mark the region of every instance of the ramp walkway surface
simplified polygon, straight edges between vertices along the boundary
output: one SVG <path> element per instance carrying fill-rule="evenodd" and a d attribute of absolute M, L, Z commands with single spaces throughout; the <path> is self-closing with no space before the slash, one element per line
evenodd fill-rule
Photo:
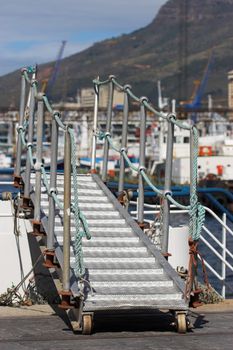
<path fill-rule="evenodd" d="M 83 237 L 83 251 L 85 271 L 84 280 L 84 304 L 83 311 L 91 311 L 131 309 L 154 309 L 187 310 L 187 304 L 183 298 L 184 285 L 179 277 L 159 251 L 155 247 L 124 208 L 120 204 L 110 191 L 97 175 L 78 175 L 78 190 L 79 206 L 86 218 L 92 237 L 90 241 Z M 55 254 L 62 268 L 63 262 L 63 211 L 57 208 L 55 216 Z M 74 273 L 75 265 L 74 243 L 75 227 L 73 214 L 71 212 L 71 245 L 70 250 L 71 283 L 70 288 L 74 296 L 79 295 L 80 289 L 79 282 Z M 41 221 L 46 233 L 48 227 L 48 212 L 49 208 L 48 195 L 42 183 L 41 206 Z M 58 198 L 63 201 L 64 174 L 57 174 L 57 182 Z M 31 199 L 34 200 L 35 173 L 31 173 Z M 71 193 L 71 200 L 74 194 Z"/>

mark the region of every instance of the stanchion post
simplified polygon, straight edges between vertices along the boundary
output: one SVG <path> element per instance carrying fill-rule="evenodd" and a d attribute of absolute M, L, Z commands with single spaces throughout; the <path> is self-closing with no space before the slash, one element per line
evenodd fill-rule
<path fill-rule="evenodd" d="M 172 169 L 173 151 L 174 133 L 174 125 L 168 118 L 168 123 L 167 144 L 166 154 L 165 171 L 165 176 L 164 193 L 170 193 L 171 191 Z M 168 250 L 169 234 L 170 212 L 170 204 L 168 199 L 164 197 L 163 206 L 163 219 L 162 226 L 163 224 L 162 230 L 163 234 L 162 243 L 162 252 L 164 256 L 168 256 Z"/>
<path fill-rule="evenodd" d="M 123 117 L 122 134 L 121 149 L 123 150 L 125 149 L 126 151 L 127 143 L 127 133 L 128 125 L 129 105 L 129 98 L 126 89 L 128 88 L 132 88 L 129 86 L 125 86 L 124 89 L 125 90 L 124 95 L 124 102 Z M 125 165 L 125 160 L 122 153 L 121 152 L 120 161 L 120 168 L 119 177 L 118 192 L 121 193 L 124 189 L 124 185 Z"/>
<path fill-rule="evenodd" d="M 63 286 L 63 291 L 67 293 L 70 289 L 70 242 L 71 238 L 70 227 L 71 203 L 71 142 L 70 135 L 68 131 L 66 131 L 65 136 L 64 164 L 64 215 L 63 238 L 63 280 L 62 278 Z"/>
<path fill-rule="evenodd" d="M 97 133 L 98 114 L 99 95 L 99 86 L 95 85 L 95 93 L 94 110 L 93 125 L 92 138 L 92 142 L 91 161 L 91 173 L 95 173 L 96 171 L 96 153 Z"/>
<path fill-rule="evenodd" d="M 52 124 L 52 129 L 51 136 L 52 140 L 51 145 L 51 155 L 50 176 L 50 186 L 49 207 L 48 228 L 47 244 L 47 248 L 50 252 L 54 250 L 54 237 L 55 217 L 55 213 L 56 205 L 54 199 L 51 195 L 52 192 L 56 193 L 57 179 L 57 165 L 58 143 L 58 125 L 55 119 L 53 117 Z"/>
<path fill-rule="evenodd" d="M 139 161 L 139 166 L 141 170 L 146 168 L 145 167 L 145 160 L 146 140 L 146 109 L 143 103 L 143 101 L 148 101 L 147 97 L 142 97 L 140 100 L 141 104 L 140 109 L 140 140 Z M 144 180 L 140 170 L 139 174 L 138 195 L 138 222 L 139 226 L 143 228 L 144 226 Z"/>
<path fill-rule="evenodd" d="M 28 127 L 27 152 L 26 164 L 25 175 L 24 189 L 23 200 L 23 207 L 27 208 L 29 207 L 30 199 L 30 187 L 31 167 L 31 162 L 29 154 L 29 148 L 30 146 L 32 150 L 33 142 L 34 122 L 35 102 L 35 94 L 33 86 L 30 87 L 31 91 L 30 90 L 31 95 L 29 107 L 29 123 Z"/>
<path fill-rule="evenodd" d="M 227 244 L 226 237 L 226 229 L 223 225 L 222 228 L 222 248 L 223 246 L 222 253 L 222 259 L 223 257 L 222 264 L 222 292 L 221 294 L 223 299 L 225 299 L 226 295 L 226 284 L 225 286 L 226 278 L 226 266 L 225 262 L 226 260 L 226 242 Z M 227 221 L 226 223 L 227 216 L 226 218 L 226 213 L 223 213 L 222 221 L 223 221 L 226 226 Z"/>
<path fill-rule="evenodd" d="M 18 134 L 17 140 L 16 155 L 16 162 L 14 174 L 14 185 L 15 187 L 19 187 L 20 186 L 21 174 L 21 166 L 22 146 L 22 142 L 19 132 Z M 22 70 L 21 83 L 21 91 L 20 100 L 19 119 L 19 127 L 22 127 L 23 125 L 24 118 L 25 102 L 26 85 L 26 81 Z"/>
<path fill-rule="evenodd" d="M 114 89 L 114 85 L 112 79 L 111 80 L 109 83 L 109 92 L 108 99 L 107 118 L 106 129 L 106 133 L 110 133 L 111 131 L 112 111 L 113 101 Z M 103 159 L 102 176 L 102 181 L 105 182 L 107 181 L 108 161 L 109 149 L 109 144 L 107 138 L 105 138 L 104 149 Z M 109 78 L 113 78 L 113 75 L 112 77 Z"/>
<path fill-rule="evenodd" d="M 42 99 L 42 94 L 38 94 L 37 98 L 38 102 L 37 113 L 37 134 L 36 132 L 37 140 L 36 150 L 35 179 L 35 196 L 34 211 L 33 230 L 34 234 L 41 234 L 41 170 L 42 160 L 43 138 L 43 132 L 44 110 L 44 103 Z"/>

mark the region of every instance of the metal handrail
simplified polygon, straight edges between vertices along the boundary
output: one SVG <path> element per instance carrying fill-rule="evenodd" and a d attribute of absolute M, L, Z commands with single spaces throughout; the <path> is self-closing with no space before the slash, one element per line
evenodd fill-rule
<path fill-rule="evenodd" d="M 223 214 L 223 219 L 220 219 L 214 212 L 214 211 L 207 207 L 204 207 L 207 212 L 221 225 L 222 229 L 222 242 L 219 241 L 209 230 L 204 224 L 203 229 L 207 233 L 222 250 L 222 254 L 219 253 L 203 236 L 201 233 L 200 239 L 213 253 L 217 257 L 219 258 L 222 264 L 222 271 L 220 275 L 204 258 L 203 260 L 206 266 L 215 276 L 222 284 L 221 294 L 224 299 L 226 295 L 226 285 L 228 285 L 229 289 L 233 290 L 226 282 L 226 268 L 229 268 L 233 273 L 233 267 L 227 260 L 227 255 L 233 259 L 233 254 L 226 246 L 226 232 L 233 237 L 233 232 L 230 227 L 226 223 L 226 213 Z M 144 213 L 146 215 L 156 214 L 160 213 L 160 205 L 149 204 L 145 203 L 144 206 Z M 173 208 L 176 206 L 171 206 L 170 209 L 171 209 L 170 214 L 181 214 L 188 213 L 188 210 L 174 210 Z M 131 210 L 130 213 L 132 215 L 137 215 L 137 211 L 138 210 Z M 137 201 L 130 201 L 130 205 L 137 205 Z M 153 223 L 153 220 L 144 220 L 150 223 Z M 155 210 L 149 210 L 145 209 L 146 208 L 152 209 L 155 208 Z M 135 220 L 138 216 L 134 216 Z M 157 225 L 161 223 L 158 222 Z"/>

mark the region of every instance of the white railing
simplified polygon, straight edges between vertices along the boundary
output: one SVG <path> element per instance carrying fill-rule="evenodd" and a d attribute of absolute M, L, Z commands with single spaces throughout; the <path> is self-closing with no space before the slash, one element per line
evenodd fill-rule
<path fill-rule="evenodd" d="M 206 212 L 207 212 L 221 225 L 222 231 L 222 241 L 220 241 L 204 224 L 202 233 L 200 239 L 212 252 L 221 262 L 221 274 L 216 271 L 214 267 L 209 264 L 204 258 L 205 265 L 222 284 L 221 294 L 224 299 L 226 295 L 226 284 L 233 292 L 233 288 L 226 283 L 226 271 L 227 267 L 233 273 L 233 267 L 228 260 L 229 258 L 233 259 L 233 253 L 228 249 L 227 244 L 227 235 L 233 236 L 233 232 L 231 228 L 227 225 L 226 220 L 226 214 L 224 213 L 221 220 L 209 207 L 205 207 Z M 144 207 L 145 221 L 151 224 L 155 220 L 146 219 L 146 215 L 155 215 L 160 213 L 160 205 L 145 204 L 144 203 Z M 170 213 L 174 215 L 175 214 L 187 214 L 189 210 L 180 210 L 174 209 L 175 207 L 171 205 L 170 207 L 171 209 Z M 203 235 L 203 231 L 215 242 L 220 249 L 221 253 L 217 250 L 213 246 Z M 130 210 L 130 214 L 137 220 L 137 210 Z M 129 205 L 133 205 L 137 208 L 137 201 L 131 201 Z M 157 225 L 161 224 L 158 221 Z"/>

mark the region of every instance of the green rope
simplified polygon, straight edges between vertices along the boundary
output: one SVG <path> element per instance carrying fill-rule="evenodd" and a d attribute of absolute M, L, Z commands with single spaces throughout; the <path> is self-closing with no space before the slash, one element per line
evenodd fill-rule
<path fill-rule="evenodd" d="M 198 202 L 197 191 L 197 179 L 198 161 L 197 163 L 198 155 L 198 133 L 197 129 L 194 125 L 191 130 L 193 137 L 193 154 L 192 171 L 192 175 L 190 193 L 190 209 L 189 214 L 190 218 L 189 225 L 189 233 L 193 240 L 198 240 L 200 237 L 201 232 L 205 219 L 205 210 L 203 206 Z"/>
<path fill-rule="evenodd" d="M 32 152 L 32 146 L 33 148 L 32 144 L 28 144 L 30 145 L 27 145 L 27 151 L 28 153 L 31 166 L 32 167 L 34 167 L 34 164 Z"/>
<path fill-rule="evenodd" d="M 138 172 L 139 169 L 137 169 L 139 168 L 133 165 L 133 164 L 130 160 L 125 150 L 122 150 L 121 152 L 126 162 L 130 168 L 136 172 Z"/>
<path fill-rule="evenodd" d="M 50 188 L 48 178 L 43 165 L 42 163 L 41 167 L 42 179 L 46 189 L 46 191 L 49 195 L 49 193 Z"/>
<path fill-rule="evenodd" d="M 189 130 L 193 135 L 193 153 L 192 172 L 192 176 L 190 190 L 190 206 L 185 206 L 179 203 L 174 199 L 170 193 L 165 193 L 165 194 L 155 187 L 152 183 L 143 169 L 137 168 L 131 163 L 127 155 L 125 150 L 120 150 L 115 147 L 112 141 L 110 133 L 103 134 L 105 133 L 99 133 L 99 139 L 104 140 L 102 139 L 107 138 L 108 142 L 113 149 L 118 152 L 122 154 L 125 160 L 131 169 L 139 173 L 140 172 L 146 182 L 158 195 L 162 197 L 166 197 L 169 201 L 177 207 L 181 209 L 189 210 L 190 221 L 189 226 L 189 233 L 193 240 L 198 240 L 200 236 L 202 228 L 205 218 L 205 210 L 203 206 L 198 202 L 197 191 L 197 168 L 198 146 L 198 132 L 196 128 L 191 125 L 188 125 L 176 119 L 176 113 L 166 113 L 157 111 L 146 99 L 141 100 L 139 97 L 135 96 L 129 87 L 125 88 L 119 83 L 117 81 L 115 77 L 110 76 L 107 80 L 101 82 L 99 79 L 93 81 L 95 86 L 98 86 L 110 83 L 111 82 L 122 91 L 124 91 L 135 101 L 143 104 L 146 108 L 157 116 L 160 117 L 168 122 L 170 122 L 182 129 Z"/>
<path fill-rule="evenodd" d="M 76 145 L 75 141 L 74 132 L 69 126 L 67 129 L 70 135 L 71 145 L 71 154 L 72 176 L 73 180 L 74 200 L 72 204 L 71 209 L 74 214 L 75 226 L 76 231 L 75 236 L 74 248 L 75 254 L 75 276 L 81 278 L 85 273 L 84 263 L 83 259 L 82 239 L 85 235 L 87 239 L 91 239 L 91 235 L 85 218 L 79 207 L 78 194 L 77 168 L 76 167 Z"/>
<path fill-rule="evenodd" d="M 170 195 L 165 195 L 163 191 L 160 190 L 154 186 L 146 173 L 144 169 L 140 169 L 140 167 L 135 167 L 132 163 L 128 157 L 125 149 L 121 149 L 121 150 L 114 146 L 113 142 L 109 133 L 99 132 L 98 135 L 99 139 L 102 140 L 106 138 L 108 141 L 111 147 L 117 152 L 122 154 L 127 163 L 131 169 L 132 170 L 136 172 L 141 174 L 146 182 L 151 188 L 154 192 L 158 194 L 159 196 L 164 198 L 166 196 L 172 204 L 175 204 L 178 208 L 183 209 L 187 209 L 191 208 L 188 206 L 184 206 L 179 203 Z"/>
<path fill-rule="evenodd" d="M 46 95 L 43 95 L 43 100 L 46 107 L 48 111 L 52 114 L 53 114 L 53 110 L 50 104 Z"/>

